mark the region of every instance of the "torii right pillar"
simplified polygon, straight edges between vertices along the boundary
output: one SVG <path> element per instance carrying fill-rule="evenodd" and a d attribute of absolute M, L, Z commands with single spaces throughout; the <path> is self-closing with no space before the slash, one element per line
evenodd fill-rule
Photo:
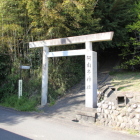
<path fill-rule="evenodd" d="M 87 52 L 86 50 L 85 61 L 85 107 L 92 108 L 96 108 L 97 106 L 97 52 L 92 51 L 92 42 L 86 42 L 85 45 Z"/>

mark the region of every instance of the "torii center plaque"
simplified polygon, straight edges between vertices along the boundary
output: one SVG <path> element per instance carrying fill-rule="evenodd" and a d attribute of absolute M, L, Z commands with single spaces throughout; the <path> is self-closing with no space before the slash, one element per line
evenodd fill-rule
<path fill-rule="evenodd" d="M 93 51 L 92 50 L 92 42 L 111 41 L 113 37 L 114 32 L 106 32 L 102 33 L 93 34 L 78 36 L 63 38 L 47 40 L 31 42 L 29 43 L 29 47 L 32 48 L 43 47 L 43 55 L 42 74 L 42 87 L 41 100 L 41 104 L 42 106 L 46 105 L 47 101 L 48 89 L 48 58 L 51 57 L 55 57 L 72 56 L 85 55 L 85 107 L 94 108 L 98 107 L 97 106 L 97 53 Z M 79 44 L 81 43 L 85 43 L 85 49 L 75 50 L 62 51 L 54 52 L 49 52 L 49 47 L 74 44 Z"/>

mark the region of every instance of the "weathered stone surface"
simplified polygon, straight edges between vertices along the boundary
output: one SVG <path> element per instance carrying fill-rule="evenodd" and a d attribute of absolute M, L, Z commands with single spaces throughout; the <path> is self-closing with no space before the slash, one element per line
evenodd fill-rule
<path fill-rule="evenodd" d="M 131 108 L 136 109 L 137 108 L 137 104 L 133 104 L 132 106 L 131 104 Z"/>
<path fill-rule="evenodd" d="M 111 118 L 114 122 L 116 117 L 116 115 L 115 117 L 112 113 Z"/>
<path fill-rule="evenodd" d="M 114 115 L 117 116 L 121 113 L 120 112 L 116 110 L 115 112 L 114 110 Z"/>
<path fill-rule="evenodd" d="M 126 110 L 130 113 L 134 112 L 132 111 L 134 110 L 130 107 Z"/>
<path fill-rule="evenodd" d="M 106 120 L 102 119 L 101 118 L 100 123 L 104 123 L 105 121 Z"/>
<path fill-rule="evenodd" d="M 120 116 L 117 116 L 118 121 L 122 123 L 124 122 L 123 117 L 119 115 Z"/>
<path fill-rule="evenodd" d="M 139 131 L 140 131 L 140 126 L 136 126 L 135 129 Z"/>
<path fill-rule="evenodd" d="M 108 126 L 112 127 L 110 126 L 112 126 L 112 121 L 109 121 Z"/>
<path fill-rule="evenodd" d="M 117 124 L 117 122 L 116 121 L 112 121 L 112 126 L 116 126 Z"/>
<path fill-rule="evenodd" d="M 104 114 L 104 118 L 107 119 L 108 118 L 108 114 Z"/>
<path fill-rule="evenodd" d="M 108 122 L 103 123 L 106 125 L 104 126 L 108 126 Z"/>
<path fill-rule="evenodd" d="M 132 105 L 129 103 L 128 102 L 127 107 L 130 107 Z"/>
<path fill-rule="evenodd" d="M 109 105 L 112 105 L 112 102 L 108 102 Z"/>
<path fill-rule="evenodd" d="M 108 119 L 111 119 L 111 115 L 108 115 Z"/>
<path fill-rule="evenodd" d="M 108 104 L 108 101 L 105 101 L 105 104 Z"/>
<path fill-rule="evenodd" d="M 116 110 L 119 111 L 121 111 L 123 109 L 119 107 L 118 106 Z"/>
<path fill-rule="evenodd" d="M 116 103 L 112 102 L 112 106 L 116 105 L 114 104 Z"/>
<path fill-rule="evenodd" d="M 102 104 L 103 103 L 97 103 L 98 108 L 101 108 Z"/>
<path fill-rule="evenodd" d="M 103 103 L 102 108 L 107 109 L 108 108 L 108 104 L 104 104 Z"/>
<path fill-rule="evenodd" d="M 82 116 L 79 114 L 77 114 L 76 117 L 77 120 L 81 120 Z"/>
<path fill-rule="evenodd" d="M 104 104 L 106 102 L 104 100 L 100 103 Z"/>
<path fill-rule="evenodd" d="M 128 123 L 126 123 L 126 128 L 129 129 L 130 128 L 130 124 Z"/>
<path fill-rule="evenodd" d="M 135 111 L 135 112 L 140 113 L 140 108 L 137 108 Z"/>
<path fill-rule="evenodd" d="M 128 119 L 128 123 L 131 125 L 129 126 L 133 125 L 133 121 L 131 119 L 129 121 Z"/>
<path fill-rule="evenodd" d="M 119 127 L 120 127 L 121 123 L 119 122 L 118 121 L 116 126 Z"/>
<path fill-rule="evenodd" d="M 110 110 L 110 114 L 113 114 L 113 110 Z"/>
<path fill-rule="evenodd" d="M 136 102 L 140 102 L 140 94 L 136 95 L 135 96 L 135 100 Z"/>
<path fill-rule="evenodd" d="M 82 118 L 82 120 L 87 121 L 88 119 L 88 117 L 83 115 Z"/>
<path fill-rule="evenodd" d="M 109 114 L 110 113 L 109 110 L 105 109 L 104 112 L 105 114 Z"/>
<path fill-rule="evenodd" d="M 126 124 L 125 123 L 121 123 L 120 127 L 123 128 L 127 127 L 126 126 Z"/>
<path fill-rule="evenodd" d="M 108 118 L 104 120 L 106 121 L 105 122 L 109 123 L 110 120 Z"/>
<path fill-rule="evenodd" d="M 100 117 L 100 119 L 104 118 L 104 114 L 101 114 Z"/>
<path fill-rule="evenodd" d="M 118 108 L 116 106 L 112 106 L 112 110 L 116 110 Z"/>
<path fill-rule="evenodd" d="M 115 118 L 114 118 L 117 123 L 118 120 L 116 116 L 115 115 Z"/>
<path fill-rule="evenodd" d="M 110 110 L 110 113 L 111 115 L 114 114 L 114 110 Z"/>
<path fill-rule="evenodd" d="M 110 104 L 108 108 L 110 111 L 112 108 L 112 106 Z"/>
<path fill-rule="evenodd" d="M 124 116 L 123 119 L 125 123 L 128 123 L 128 117 Z"/>
<path fill-rule="evenodd" d="M 90 123 L 94 123 L 95 122 L 95 118 L 93 117 L 88 117 L 88 122 Z"/>
<path fill-rule="evenodd" d="M 125 114 L 127 113 L 123 112 L 119 114 L 123 117 L 127 115 Z"/>
<path fill-rule="evenodd" d="M 97 111 L 99 113 L 100 117 L 99 119 L 101 123 L 102 124 L 106 126 L 114 127 L 117 126 L 115 127 L 120 127 L 122 129 L 133 129 L 140 130 L 140 103 L 135 103 L 133 99 L 135 98 L 132 98 L 130 99 L 129 100 L 130 103 L 125 106 L 126 107 L 121 107 L 115 106 L 115 103 L 111 101 L 108 101 L 110 100 L 103 102 L 105 103 L 101 105 L 99 104 L 100 107 L 98 108 L 101 108 L 99 112 Z M 131 103 L 131 99 L 132 99 L 132 101 Z"/>
<path fill-rule="evenodd" d="M 136 127 L 136 126 L 132 124 L 130 127 L 131 129 L 135 129 Z"/>
<path fill-rule="evenodd" d="M 102 113 L 97 113 L 97 117 L 99 117 L 101 114 Z"/>
<path fill-rule="evenodd" d="M 128 112 L 126 112 L 126 116 L 129 117 L 130 113 Z"/>
<path fill-rule="evenodd" d="M 131 119 L 135 117 L 135 114 L 134 113 L 130 113 L 129 118 L 130 116 L 130 120 Z"/>
<path fill-rule="evenodd" d="M 102 107 L 101 113 L 104 113 L 104 109 Z"/>
<path fill-rule="evenodd" d="M 139 119 L 134 119 L 134 124 L 135 126 L 139 126 L 140 124 L 140 123 Z"/>
<path fill-rule="evenodd" d="M 81 115 L 84 116 L 89 116 L 96 117 L 97 113 L 97 109 L 95 108 L 81 108 L 81 110 L 77 110 L 76 113 Z"/>
<path fill-rule="evenodd" d="M 127 96 L 125 97 L 129 98 L 133 98 L 133 94 L 129 93 L 125 95 Z"/>
<path fill-rule="evenodd" d="M 97 113 L 101 113 L 102 109 L 101 108 L 97 108 Z"/>
<path fill-rule="evenodd" d="M 122 111 L 126 111 L 127 109 L 126 105 L 125 107 L 123 107 Z"/>
<path fill-rule="evenodd" d="M 140 119 L 140 112 L 139 114 L 135 114 L 135 117 L 138 119 Z"/>

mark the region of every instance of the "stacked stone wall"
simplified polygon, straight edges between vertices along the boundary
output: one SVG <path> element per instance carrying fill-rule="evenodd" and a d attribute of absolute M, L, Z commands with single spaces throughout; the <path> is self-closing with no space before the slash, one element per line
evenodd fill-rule
<path fill-rule="evenodd" d="M 125 106 L 121 107 L 120 107 L 113 102 L 107 101 L 103 101 L 99 103 L 98 104 L 97 113 L 96 122 L 106 126 L 113 127 L 118 127 L 124 129 L 134 129 L 140 131 L 140 103 L 130 103 Z"/>

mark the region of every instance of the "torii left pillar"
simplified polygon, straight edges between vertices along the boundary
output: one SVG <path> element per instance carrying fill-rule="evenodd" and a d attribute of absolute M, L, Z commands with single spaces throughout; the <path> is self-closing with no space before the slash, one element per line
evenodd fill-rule
<path fill-rule="evenodd" d="M 49 48 L 47 47 L 43 47 L 43 60 L 42 64 L 43 62 L 42 67 L 42 85 L 41 100 L 41 104 L 42 106 L 46 104 L 47 103 L 47 99 L 48 87 L 48 58 Z"/>

